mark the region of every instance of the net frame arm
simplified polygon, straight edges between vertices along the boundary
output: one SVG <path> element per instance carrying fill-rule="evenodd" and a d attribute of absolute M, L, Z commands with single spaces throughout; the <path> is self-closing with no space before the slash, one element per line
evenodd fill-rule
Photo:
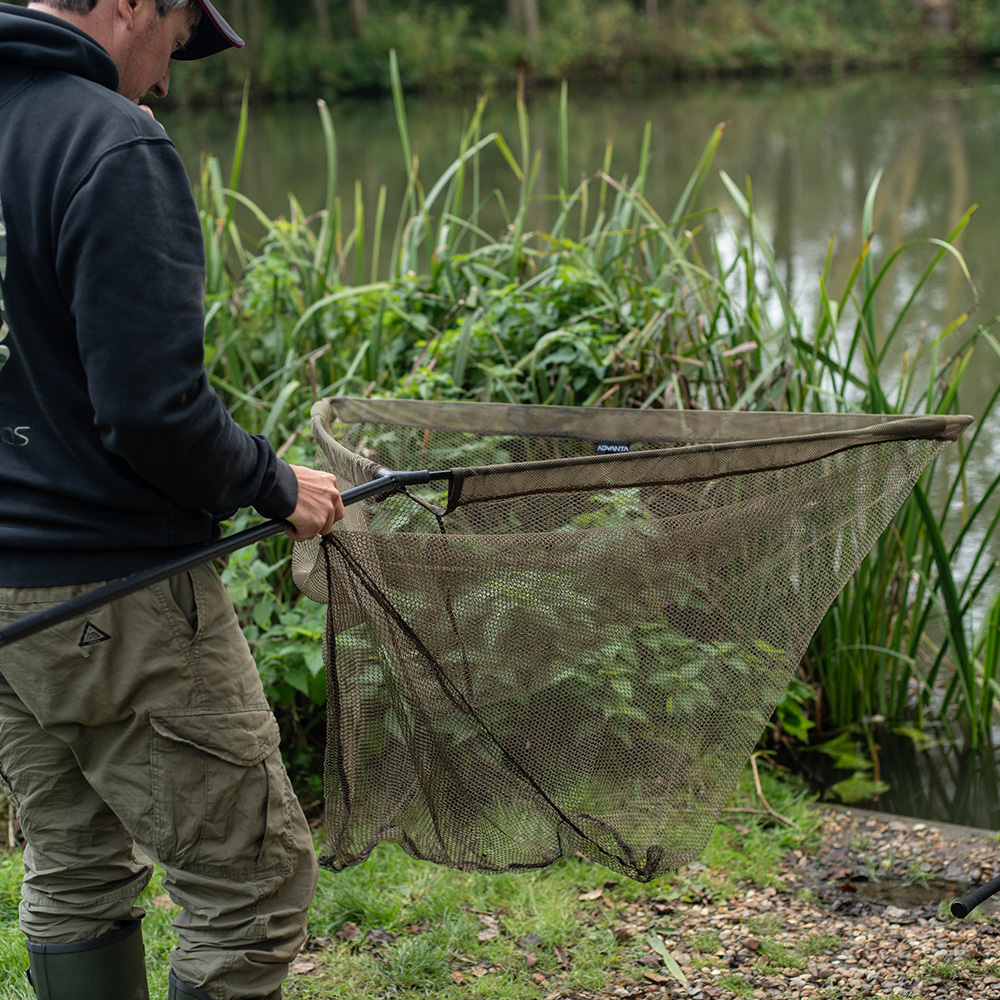
<path fill-rule="evenodd" d="M 286 531 L 292 526 L 286 520 L 272 519 L 240 532 L 227 536 L 183 556 L 110 582 L 71 599 L 27 616 L 0 628 L 0 648 L 138 591 L 202 564 Z M 378 478 L 345 491 L 340 495 L 345 507 L 362 500 L 414 485 L 453 479 L 453 471 L 392 471 L 380 468 Z"/>

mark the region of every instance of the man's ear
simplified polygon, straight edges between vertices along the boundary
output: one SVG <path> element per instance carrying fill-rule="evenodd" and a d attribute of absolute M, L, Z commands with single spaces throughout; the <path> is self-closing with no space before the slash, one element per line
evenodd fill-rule
<path fill-rule="evenodd" d="M 116 4 L 116 13 L 125 23 L 126 27 L 130 29 L 134 26 L 134 21 L 137 8 L 139 5 L 139 0 L 115 0 Z"/>

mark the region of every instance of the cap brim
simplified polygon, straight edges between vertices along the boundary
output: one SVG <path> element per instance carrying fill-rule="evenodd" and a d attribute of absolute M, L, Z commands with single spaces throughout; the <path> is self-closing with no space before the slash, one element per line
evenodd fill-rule
<path fill-rule="evenodd" d="M 206 57 L 230 48 L 244 48 L 244 42 L 208 0 L 194 0 L 202 9 L 202 15 L 193 37 L 187 45 L 172 54 L 172 58 L 179 60 L 192 60 Z"/>

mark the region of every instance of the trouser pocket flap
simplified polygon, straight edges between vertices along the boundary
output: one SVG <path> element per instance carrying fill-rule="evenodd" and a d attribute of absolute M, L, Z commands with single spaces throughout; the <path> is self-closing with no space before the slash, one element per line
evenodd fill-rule
<path fill-rule="evenodd" d="M 269 756 L 279 745 L 279 730 L 271 712 L 265 709 L 194 714 L 161 715 L 150 718 L 150 723 L 155 733 L 167 740 L 193 747 L 233 764 L 251 766 L 259 763 Z"/>

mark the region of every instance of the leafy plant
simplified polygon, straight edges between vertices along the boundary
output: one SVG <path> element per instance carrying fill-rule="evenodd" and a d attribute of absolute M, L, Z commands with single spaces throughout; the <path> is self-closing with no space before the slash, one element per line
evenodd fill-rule
<path fill-rule="evenodd" d="M 354 222 L 346 226 L 333 120 L 321 103 L 318 118 L 329 171 L 325 205 L 309 214 L 291 198 L 287 218 L 271 219 L 238 192 L 245 111 L 228 186 L 212 158 L 206 161 L 199 195 L 209 263 L 206 339 L 211 379 L 240 421 L 308 462 L 302 435 L 313 398 L 344 393 L 603 406 L 951 414 L 961 410 L 962 382 L 975 354 L 999 349 L 988 325 L 966 331 L 976 293 L 955 243 L 971 216 L 971 208 L 945 238 L 912 241 L 876 260 L 874 238 L 868 238 L 842 288 L 832 291 L 832 244 L 819 276 L 819 312 L 808 320 L 789 301 L 753 204 L 753 191 L 723 176 L 736 216 L 699 204 L 723 132 L 712 132 L 674 206 L 653 206 L 643 193 L 650 165 L 650 129 L 643 133 L 636 176 L 617 178 L 610 146 L 601 165 L 571 188 L 568 95 L 560 99 L 559 197 L 543 203 L 535 194 L 539 154 L 531 148 L 527 106 L 520 96 L 515 140 L 482 131 L 483 101 L 471 113 L 454 160 L 434 182 L 424 182 L 411 152 L 400 65 L 392 59 L 390 69 L 406 184 L 396 225 L 387 218 L 385 189 L 348 188 Z M 996 573 L 991 550 L 999 476 L 976 495 L 968 484 L 970 457 L 981 451 L 1000 389 L 977 428 L 945 461 L 932 466 L 825 617 L 804 660 L 801 678 L 780 703 L 777 721 L 796 740 L 877 716 L 924 726 L 935 718 L 959 723 L 974 743 L 987 737 L 998 693 L 1000 601 L 987 599 Z M 281 637 L 264 645 L 268 684 L 318 707 L 320 673 L 297 645 L 308 643 L 297 619 L 281 616 L 298 601 L 278 541 L 260 549 L 264 568 L 248 619 L 259 629 L 267 618 Z M 969 309 L 905 349 L 901 335 L 933 273 L 943 266 L 957 268 L 969 287 Z M 594 694 L 595 703 L 624 704 L 631 652 L 622 648 Z M 875 303 L 893 284 L 902 261 L 922 259 L 921 270 L 889 321 Z M 645 517 L 624 494 L 578 515 L 587 526 Z M 491 192 L 481 188 L 481 161 L 489 154 L 506 165 L 510 186 Z M 497 440 L 490 454 L 471 442 L 458 464 L 504 462 L 505 442 Z M 266 233 L 255 252 L 236 222 L 246 214 Z M 864 209 L 865 231 L 872 231 L 879 182 L 874 178 Z M 487 205 L 504 220 L 495 234 L 485 227 Z M 265 578 L 277 606 L 261 598 Z M 701 697 L 695 684 L 677 697 Z"/>
<path fill-rule="evenodd" d="M 822 753 L 830 759 L 832 767 L 836 770 L 853 772 L 850 776 L 830 784 L 828 790 L 845 804 L 855 804 L 868 802 L 889 790 L 889 785 L 880 779 L 870 774 L 874 766 L 870 756 L 863 752 L 856 738 L 851 733 L 844 731 L 829 741 L 809 747 L 808 752 Z"/>

